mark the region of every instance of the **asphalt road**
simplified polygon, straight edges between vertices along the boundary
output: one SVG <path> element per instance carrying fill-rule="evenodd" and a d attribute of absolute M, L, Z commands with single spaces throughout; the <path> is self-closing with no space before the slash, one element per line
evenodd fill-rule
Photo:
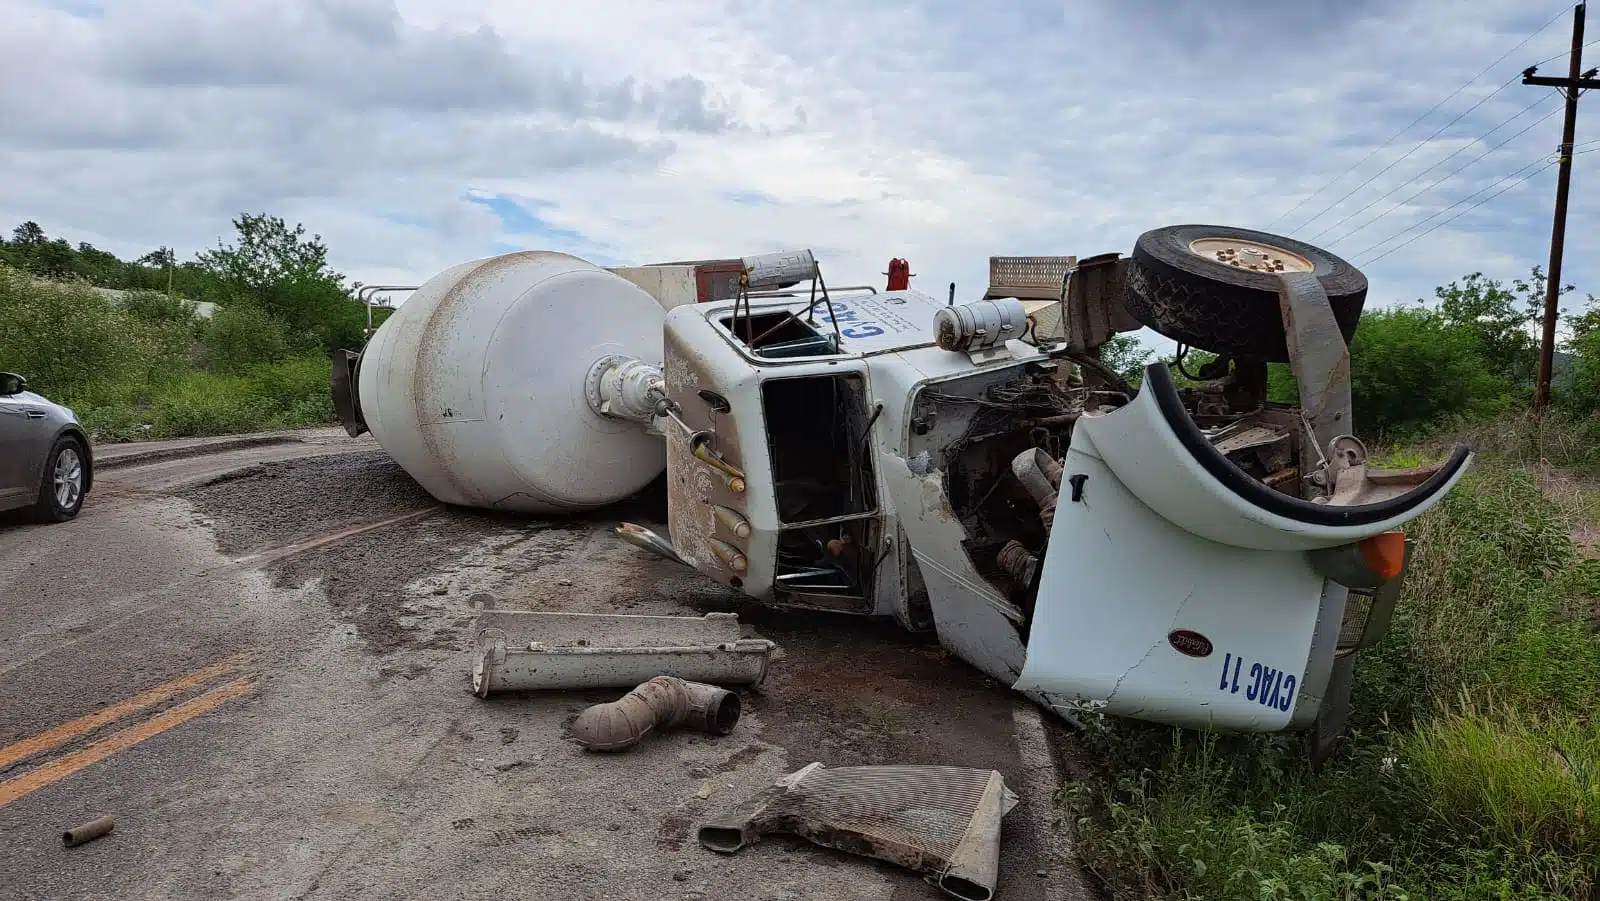
<path fill-rule="evenodd" d="M 665 500 L 653 492 L 592 520 L 540 521 L 440 508 L 369 441 L 320 432 L 199 448 L 185 444 L 112 447 L 82 514 L 61 526 L 0 525 L 0 898 L 206 898 L 919 899 L 945 897 L 908 871 L 776 835 L 731 857 L 707 852 L 693 840 L 694 825 L 806 764 L 916 763 L 998 768 L 1023 801 L 1005 820 L 1000 900 L 1088 898 L 1051 821 L 1064 736 L 1059 726 L 931 644 L 870 621 L 756 609 L 691 572 L 616 541 L 609 532 L 618 517 L 658 523 Z M 728 609 L 784 650 L 764 685 L 746 693 L 745 716 L 731 736 L 661 733 L 624 755 L 586 755 L 563 731 L 578 711 L 617 692 L 543 693 L 479 700 L 469 693 L 468 656 L 475 597 L 487 591 L 502 608 L 692 614 Z M 117 819 L 111 835 L 75 849 L 63 848 L 61 830 L 103 815 Z"/>

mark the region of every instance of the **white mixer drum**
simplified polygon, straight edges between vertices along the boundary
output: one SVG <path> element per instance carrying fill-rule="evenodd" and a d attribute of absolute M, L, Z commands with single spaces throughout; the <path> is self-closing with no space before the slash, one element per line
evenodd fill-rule
<path fill-rule="evenodd" d="M 664 310 L 649 294 L 627 281 L 581 259 L 561 253 L 527 251 L 465 263 L 443 271 L 414 292 L 374 334 L 362 354 L 358 374 L 359 400 L 367 425 L 379 444 L 436 499 L 447 503 L 537 513 L 586 511 L 620 500 L 640 491 L 665 469 L 663 440 L 646 432 L 639 423 L 603 417 L 586 401 L 585 380 L 592 365 L 603 356 L 621 355 L 658 363 L 662 359 Z"/>

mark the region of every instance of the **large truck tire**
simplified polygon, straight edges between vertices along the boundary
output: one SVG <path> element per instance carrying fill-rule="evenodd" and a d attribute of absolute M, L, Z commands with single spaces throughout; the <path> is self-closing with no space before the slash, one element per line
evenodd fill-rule
<path fill-rule="evenodd" d="M 1273 362 L 1290 362 L 1278 299 L 1279 271 L 1311 271 L 1318 277 L 1347 344 L 1354 335 L 1369 287 L 1366 277 L 1350 263 L 1326 251 L 1297 240 L 1253 230 L 1207 225 L 1175 225 L 1148 231 L 1138 238 L 1128 266 L 1126 308 L 1142 324 L 1175 341 L 1224 356 Z"/>

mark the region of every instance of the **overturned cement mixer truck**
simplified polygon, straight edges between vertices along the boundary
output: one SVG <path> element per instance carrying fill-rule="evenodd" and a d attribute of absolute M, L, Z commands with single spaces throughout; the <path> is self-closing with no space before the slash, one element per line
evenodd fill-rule
<path fill-rule="evenodd" d="M 1440 500 L 1470 463 L 1464 446 L 1438 464 L 1400 471 L 1375 468 L 1353 432 L 1347 348 L 1367 294 L 1367 278 L 1343 259 L 1292 238 L 1221 226 L 1177 225 L 1143 233 L 1129 257 L 1063 258 L 1049 304 L 1033 313 L 1001 288 L 976 301 L 938 300 L 912 289 L 828 288 L 810 252 L 609 270 L 558 252 L 517 252 L 452 267 L 420 286 L 360 351 L 336 355 L 334 399 L 352 435 L 366 430 L 440 502 L 541 514 L 595 509 L 630 496 L 667 472 L 667 535 L 624 523 L 618 534 L 767 604 L 894 618 L 911 630 L 934 630 L 941 643 L 973 666 L 1071 720 L 1084 709 L 1172 724 L 1242 731 L 1308 730 L 1324 753 L 1343 726 L 1355 656 L 1383 636 L 1412 550 L 1400 527 Z M 1180 343 L 1176 361 L 1148 365 L 1137 388 L 1099 360 L 1101 344 L 1144 325 Z M 1267 401 L 1267 365 L 1286 361 L 1298 380 L 1299 404 Z M 1190 374 L 1184 367 L 1188 347 L 1216 355 Z"/>

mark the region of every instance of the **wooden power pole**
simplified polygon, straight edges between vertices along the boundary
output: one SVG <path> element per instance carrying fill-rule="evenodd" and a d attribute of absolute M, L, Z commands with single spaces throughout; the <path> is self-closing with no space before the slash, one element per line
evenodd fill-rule
<path fill-rule="evenodd" d="M 1556 88 L 1562 91 L 1566 101 L 1563 134 L 1559 155 L 1558 176 L 1539 361 L 1534 407 L 1536 417 L 1542 417 L 1549 402 L 1560 289 L 1578 99 L 1583 90 L 1600 86 L 1596 70 L 1582 73 L 1581 68 L 1586 4 L 1580 1 L 1575 7 L 1568 77 L 1562 78 L 1535 76 L 1536 66 L 1525 70 L 1522 84 Z"/>

